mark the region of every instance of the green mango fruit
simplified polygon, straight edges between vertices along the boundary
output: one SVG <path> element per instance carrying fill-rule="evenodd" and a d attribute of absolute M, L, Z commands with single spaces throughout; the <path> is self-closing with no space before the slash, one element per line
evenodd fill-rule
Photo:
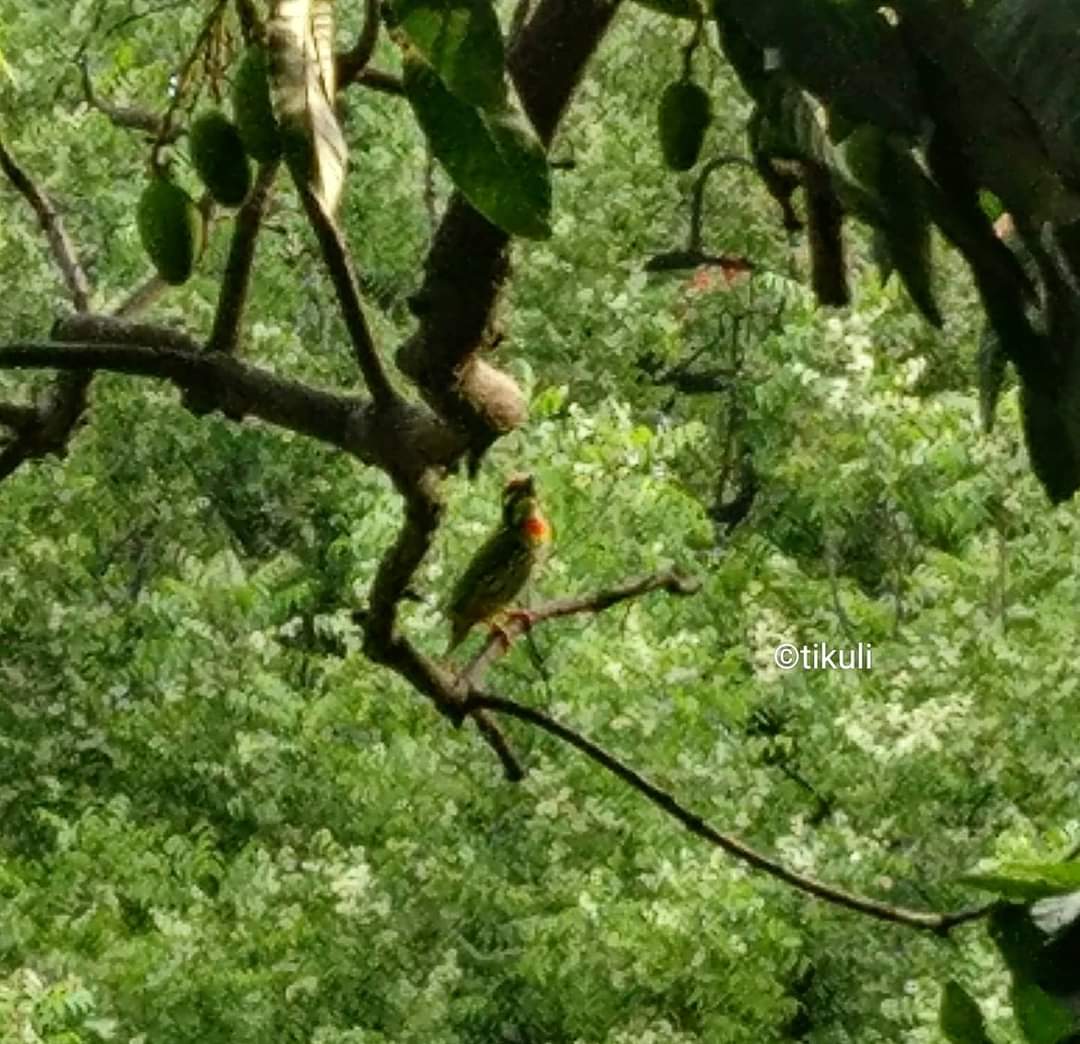
<path fill-rule="evenodd" d="M 165 281 L 173 285 L 182 284 L 189 278 L 203 246 L 204 228 L 202 216 L 192 200 L 184 190 L 163 176 L 155 176 L 143 191 L 137 210 L 137 223 L 142 243 L 159 274 Z"/>
<path fill-rule="evenodd" d="M 275 161 L 281 154 L 281 132 L 271 102 L 268 54 L 262 46 L 252 44 L 242 56 L 233 84 L 232 98 L 234 119 L 241 139 L 248 154 L 259 163 Z"/>
<path fill-rule="evenodd" d="M 224 206 L 237 207 L 242 204 L 250 189 L 251 175 L 248 160 L 241 137 L 235 125 L 220 111 L 215 110 L 199 116 L 190 129 L 190 156 L 196 171 L 215 201 Z"/>
<path fill-rule="evenodd" d="M 677 171 L 687 171 L 695 165 L 699 156 L 705 133 L 711 117 L 711 103 L 708 95 L 702 87 L 688 80 L 681 80 L 669 84 L 662 94 L 658 114 L 658 125 L 661 148 L 665 163 L 671 169 Z"/>

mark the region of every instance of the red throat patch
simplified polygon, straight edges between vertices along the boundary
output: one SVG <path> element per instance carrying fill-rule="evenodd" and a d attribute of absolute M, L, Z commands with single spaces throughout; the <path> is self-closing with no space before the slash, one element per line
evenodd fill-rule
<path fill-rule="evenodd" d="M 547 537 L 549 530 L 547 523 L 543 518 L 537 515 L 531 515 L 525 520 L 524 525 L 525 532 L 534 539 L 539 540 Z"/>

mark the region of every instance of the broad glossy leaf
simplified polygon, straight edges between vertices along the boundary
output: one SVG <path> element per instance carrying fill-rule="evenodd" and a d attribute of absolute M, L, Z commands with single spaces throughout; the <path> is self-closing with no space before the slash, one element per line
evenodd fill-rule
<path fill-rule="evenodd" d="M 927 204 L 925 175 L 908 150 L 894 143 L 880 128 L 865 125 L 850 132 L 841 145 L 832 149 L 841 173 L 855 189 L 854 198 L 855 213 L 880 230 L 891 265 L 896 269 L 912 299 L 924 317 L 934 326 L 941 327 L 943 320 L 934 298 L 931 253 L 931 225 Z"/>
<path fill-rule="evenodd" d="M 1007 210 L 1036 219 L 1067 223 L 1080 218 L 1080 195 L 1068 189 L 1041 137 L 1036 122 L 1015 97 L 1010 86 L 976 47 L 962 5 L 934 0 L 897 0 L 902 29 L 913 50 L 923 56 L 923 82 L 935 114 L 956 143 L 980 188 L 988 188 L 998 196 Z"/>
<path fill-rule="evenodd" d="M 476 210 L 509 234 L 538 239 L 550 237 L 551 178 L 543 146 L 524 118 L 509 110 L 488 114 L 452 95 L 432 68 L 416 54 L 407 50 L 404 59 L 404 83 L 406 95 L 435 155 L 459 190 Z"/>
<path fill-rule="evenodd" d="M 1073 0 L 981 0 L 970 11 L 975 44 L 1038 123 L 1049 152 L 1060 165 L 1060 169 L 1073 179 L 1080 179 L 1080 106 L 1075 102 L 1080 93 L 1080 6 Z"/>
<path fill-rule="evenodd" d="M 1077 1021 L 1064 1004 L 1049 994 L 1034 982 L 1024 977 L 1018 977 L 1014 980 L 1011 996 L 1014 1015 L 1029 1044 L 1062 1044 L 1072 1031 L 1077 1028 Z"/>
<path fill-rule="evenodd" d="M 343 188 L 347 158 L 347 147 L 333 108 L 335 89 L 333 51 L 333 0 L 277 0 L 269 26 L 273 105 L 282 133 L 285 156 L 294 177 L 308 186 L 326 213 L 332 217 L 336 212 Z"/>
<path fill-rule="evenodd" d="M 1080 465 L 1075 454 L 1069 429 L 1062 416 L 1057 389 L 1039 388 L 1024 382 L 1022 378 L 1020 401 L 1023 426 L 1030 464 L 1052 503 L 1057 504 L 1070 499 L 1080 487 Z M 1057 893 L 1047 890 L 1036 882 L 1031 882 L 1027 898 L 1034 898 Z"/>
<path fill-rule="evenodd" d="M 721 20 L 735 19 L 759 47 L 778 49 L 782 67 L 814 94 L 853 122 L 875 124 L 889 130 L 916 133 L 920 124 L 920 109 L 915 72 L 894 30 L 877 11 L 877 5 L 857 0 L 804 0 L 800 4 L 765 3 L 760 0 L 713 0 L 715 16 Z"/>
<path fill-rule="evenodd" d="M 986 1032 L 984 1018 L 977 1004 L 959 984 L 951 980 L 944 985 L 939 1013 L 939 1027 L 950 1044 L 991 1044 Z"/>
<path fill-rule="evenodd" d="M 400 28 L 452 93 L 462 100 L 479 108 L 496 110 L 505 106 L 507 95 L 504 72 L 504 47 L 498 19 L 491 0 L 394 0 L 393 11 Z"/>

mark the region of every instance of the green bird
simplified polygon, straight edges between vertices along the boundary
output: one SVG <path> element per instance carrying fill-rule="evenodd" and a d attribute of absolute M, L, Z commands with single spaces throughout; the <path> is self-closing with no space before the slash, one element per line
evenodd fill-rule
<path fill-rule="evenodd" d="M 451 626 L 451 636 L 446 652 L 446 656 L 462 642 L 472 627 L 499 614 L 524 587 L 534 567 L 541 559 L 551 539 L 551 527 L 540 511 L 532 475 L 516 475 L 509 480 L 504 488 L 502 518 L 499 526 L 475 554 L 454 588 L 447 610 Z"/>

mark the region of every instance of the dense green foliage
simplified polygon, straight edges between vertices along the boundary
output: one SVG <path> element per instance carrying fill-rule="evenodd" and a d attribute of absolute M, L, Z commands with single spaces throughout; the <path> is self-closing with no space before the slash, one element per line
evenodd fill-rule
<path fill-rule="evenodd" d="M 101 373 L 67 459 L 35 460 L 5 480 L 0 525 L 0 1041 L 94 1044 L 105 1041 L 352 1044 L 815 1042 L 1022 1041 L 1052 1022 L 1011 938 L 1020 913 L 957 928 L 946 940 L 822 903 L 706 844 L 568 746 L 514 721 L 506 729 L 530 773 L 511 787 L 473 728 L 453 729 L 399 677 L 365 659 L 352 618 L 400 521 L 400 502 L 384 474 L 287 432 L 187 411 L 174 391 L 133 377 Z M 867 230 L 850 233 L 851 308 L 820 309 L 807 286 L 808 251 L 778 233 L 778 211 L 745 164 L 718 167 L 704 190 L 704 248 L 754 261 L 750 278 L 714 267 L 649 275 L 646 261 L 685 244 L 694 176 L 666 170 L 656 138 L 656 99 L 681 72 L 689 26 L 647 4 L 621 10 L 555 139 L 552 201 L 533 178 L 534 141 L 519 142 L 532 192 L 510 203 L 524 233 L 552 236 L 515 242 L 500 361 L 530 397 L 530 423 L 494 445 L 476 481 L 452 478 L 445 523 L 401 624 L 434 657 L 446 644 L 445 597 L 497 517 L 505 474 L 531 471 L 556 534 L 552 557 L 532 583 L 531 602 L 585 593 L 674 564 L 702 578 L 695 598 L 651 594 L 606 612 L 546 622 L 495 667 L 498 692 L 544 709 L 610 750 L 704 817 L 802 873 L 901 907 L 955 911 L 995 893 L 1017 902 L 1070 895 L 1078 881 L 1007 864 L 1055 864 L 1080 835 L 1074 745 L 1080 722 L 1074 622 L 1080 595 L 1080 515 L 1072 502 L 1049 511 L 1024 447 L 1018 393 L 1009 377 L 992 433 L 983 433 L 974 369 L 982 318 L 967 271 L 934 235 L 936 330 L 894 279 L 883 284 Z M 158 108 L 206 13 L 194 4 L 130 19 L 127 0 L 32 7 L 0 0 L 0 137 L 57 202 L 85 255 L 103 311 L 150 272 L 134 218 L 146 178 L 147 142 L 84 103 L 72 57 L 85 37 L 100 95 Z M 424 139 L 407 99 L 356 87 L 341 104 L 351 166 L 339 213 L 382 344 L 397 345 L 413 327 L 405 306 L 429 242 Z M 275 371 L 343 390 L 356 383 L 346 335 L 294 189 L 281 184 L 259 243 L 243 355 Z M 43 239 L 21 199 L 0 181 L 0 275 L 8 287 L 0 341 L 40 337 L 66 307 Z M 152 319 L 208 332 L 229 245 L 227 223 L 217 222 L 193 277 L 154 304 Z M 742 152 L 749 103 L 730 67 L 711 50 L 696 61 L 714 102 L 702 158 Z M 772 655 L 780 643 L 873 646 L 872 670 L 780 672 Z M 499 89 L 456 64 L 467 103 L 446 88 L 438 105 L 481 106 Z M 739 526 L 721 522 L 750 460 L 757 494 Z M 45 378 L 0 371 L 0 398 L 20 401 Z M 498 210 L 501 173 L 483 169 L 476 192 Z M 400 50 L 381 39 L 373 64 L 400 75 Z M 341 5 L 341 45 L 357 35 L 360 5 Z M 200 186 L 180 146 L 173 173 L 193 196 Z M 492 118 L 476 108 L 470 124 L 490 147 Z M 435 168 L 434 204 L 446 203 L 450 179 Z"/>

